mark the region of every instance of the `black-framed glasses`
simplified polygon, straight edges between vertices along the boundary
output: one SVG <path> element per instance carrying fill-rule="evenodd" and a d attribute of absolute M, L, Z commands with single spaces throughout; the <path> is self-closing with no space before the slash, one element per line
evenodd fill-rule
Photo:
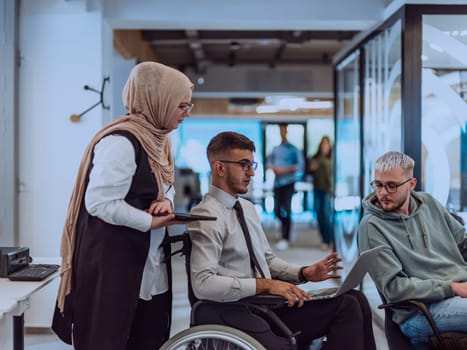
<path fill-rule="evenodd" d="M 219 160 L 220 162 L 236 164 L 240 165 L 243 171 L 248 171 L 252 169 L 255 170 L 257 169 L 258 163 L 254 161 L 251 162 L 247 160 L 232 161 L 230 160 Z"/>
<path fill-rule="evenodd" d="M 178 106 L 178 108 L 182 110 L 186 113 L 190 113 L 192 110 L 194 106 L 194 104 L 192 103 L 185 103 Z"/>
<path fill-rule="evenodd" d="M 378 181 L 374 180 L 370 183 L 370 185 L 374 190 L 378 192 L 382 191 L 383 187 L 388 193 L 395 193 L 399 187 L 405 184 L 411 180 L 413 178 L 410 178 L 398 184 L 393 182 L 389 182 L 385 184 L 384 184 Z"/>

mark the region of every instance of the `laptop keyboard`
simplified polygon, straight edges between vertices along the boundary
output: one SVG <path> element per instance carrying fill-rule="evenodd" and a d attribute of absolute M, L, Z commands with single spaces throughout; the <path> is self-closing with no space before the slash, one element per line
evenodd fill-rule
<path fill-rule="evenodd" d="M 52 264 L 31 264 L 26 267 L 20 270 L 14 272 L 8 275 L 8 278 L 13 281 L 40 281 L 44 279 L 57 271 L 60 267 L 60 265 Z"/>
<path fill-rule="evenodd" d="M 317 297 L 315 296 L 320 296 L 334 294 L 337 292 L 338 288 L 334 287 L 330 288 L 326 288 L 320 289 L 310 290 L 306 291 L 311 295 Z"/>

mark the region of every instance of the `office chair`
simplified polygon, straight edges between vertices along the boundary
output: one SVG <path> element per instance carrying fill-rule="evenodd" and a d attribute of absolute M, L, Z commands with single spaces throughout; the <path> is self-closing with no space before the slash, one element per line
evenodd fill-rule
<path fill-rule="evenodd" d="M 178 242 L 182 242 L 182 247 L 170 254 L 173 255 L 180 253 L 185 257 L 185 266 L 188 282 L 188 298 L 192 308 L 190 318 L 190 327 L 199 327 L 205 325 L 218 325 L 227 326 L 241 331 L 252 336 L 262 344 L 269 350 L 294 350 L 297 348 L 295 334 L 285 325 L 275 313 L 274 310 L 286 305 L 284 297 L 269 295 L 260 295 L 244 298 L 235 302 L 217 302 L 197 299 L 191 287 L 190 259 L 191 249 L 191 240 L 188 232 L 184 232 L 183 234 L 166 238 L 164 244 L 170 244 Z"/>
<path fill-rule="evenodd" d="M 441 333 L 437 327 L 428 308 L 425 303 L 419 300 L 412 299 L 393 303 L 387 303 L 386 299 L 382 293 L 378 289 L 378 292 L 383 303 L 377 307 L 380 309 L 384 309 L 385 315 L 385 320 L 384 325 L 387 342 L 390 350 L 399 350 L 414 349 L 414 347 L 411 343 L 409 338 L 403 334 L 398 324 L 393 321 L 393 308 L 411 308 L 415 307 L 422 312 L 433 330 L 434 334 L 429 340 L 429 347 L 432 349 L 450 349 L 463 350 L 467 349 L 467 333 L 451 332 Z M 464 225 L 464 222 L 462 218 L 454 213 L 450 213 L 458 222 Z"/>
<path fill-rule="evenodd" d="M 416 307 L 426 318 L 435 335 L 430 337 L 429 344 L 430 349 L 449 350 L 463 350 L 467 349 L 467 334 L 458 332 L 449 332 L 441 333 L 438 328 L 428 308 L 425 303 L 419 300 L 412 299 L 393 303 L 387 303 L 385 298 L 379 290 L 378 291 L 383 303 L 377 307 L 385 310 L 385 331 L 388 344 L 390 350 L 407 350 L 416 348 L 411 343 L 409 338 L 402 333 L 398 324 L 392 320 L 393 312 L 392 308 L 409 308 Z"/>

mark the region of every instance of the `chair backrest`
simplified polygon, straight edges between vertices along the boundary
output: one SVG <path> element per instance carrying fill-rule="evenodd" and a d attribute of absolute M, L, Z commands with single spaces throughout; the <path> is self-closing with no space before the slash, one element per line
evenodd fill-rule
<path fill-rule="evenodd" d="M 465 222 L 463 218 L 455 213 L 451 212 L 450 211 L 450 215 L 455 219 L 462 225 L 465 225 Z"/>
<path fill-rule="evenodd" d="M 388 344 L 389 350 L 403 350 L 414 349 L 408 337 L 405 336 L 400 329 L 399 325 L 392 320 L 393 316 L 392 308 L 388 307 L 384 308 L 385 314 L 385 333 Z M 383 304 L 386 304 L 387 302 L 383 294 L 378 290 L 381 299 Z"/>

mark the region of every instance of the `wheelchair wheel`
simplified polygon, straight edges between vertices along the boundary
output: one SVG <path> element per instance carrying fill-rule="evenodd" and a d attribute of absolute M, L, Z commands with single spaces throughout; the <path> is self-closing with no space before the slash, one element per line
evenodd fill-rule
<path fill-rule="evenodd" d="M 228 350 L 266 350 L 257 340 L 245 333 L 237 329 L 220 325 L 201 325 L 186 329 L 176 334 L 161 346 L 160 350 L 215 350 L 219 349 Z"/>

